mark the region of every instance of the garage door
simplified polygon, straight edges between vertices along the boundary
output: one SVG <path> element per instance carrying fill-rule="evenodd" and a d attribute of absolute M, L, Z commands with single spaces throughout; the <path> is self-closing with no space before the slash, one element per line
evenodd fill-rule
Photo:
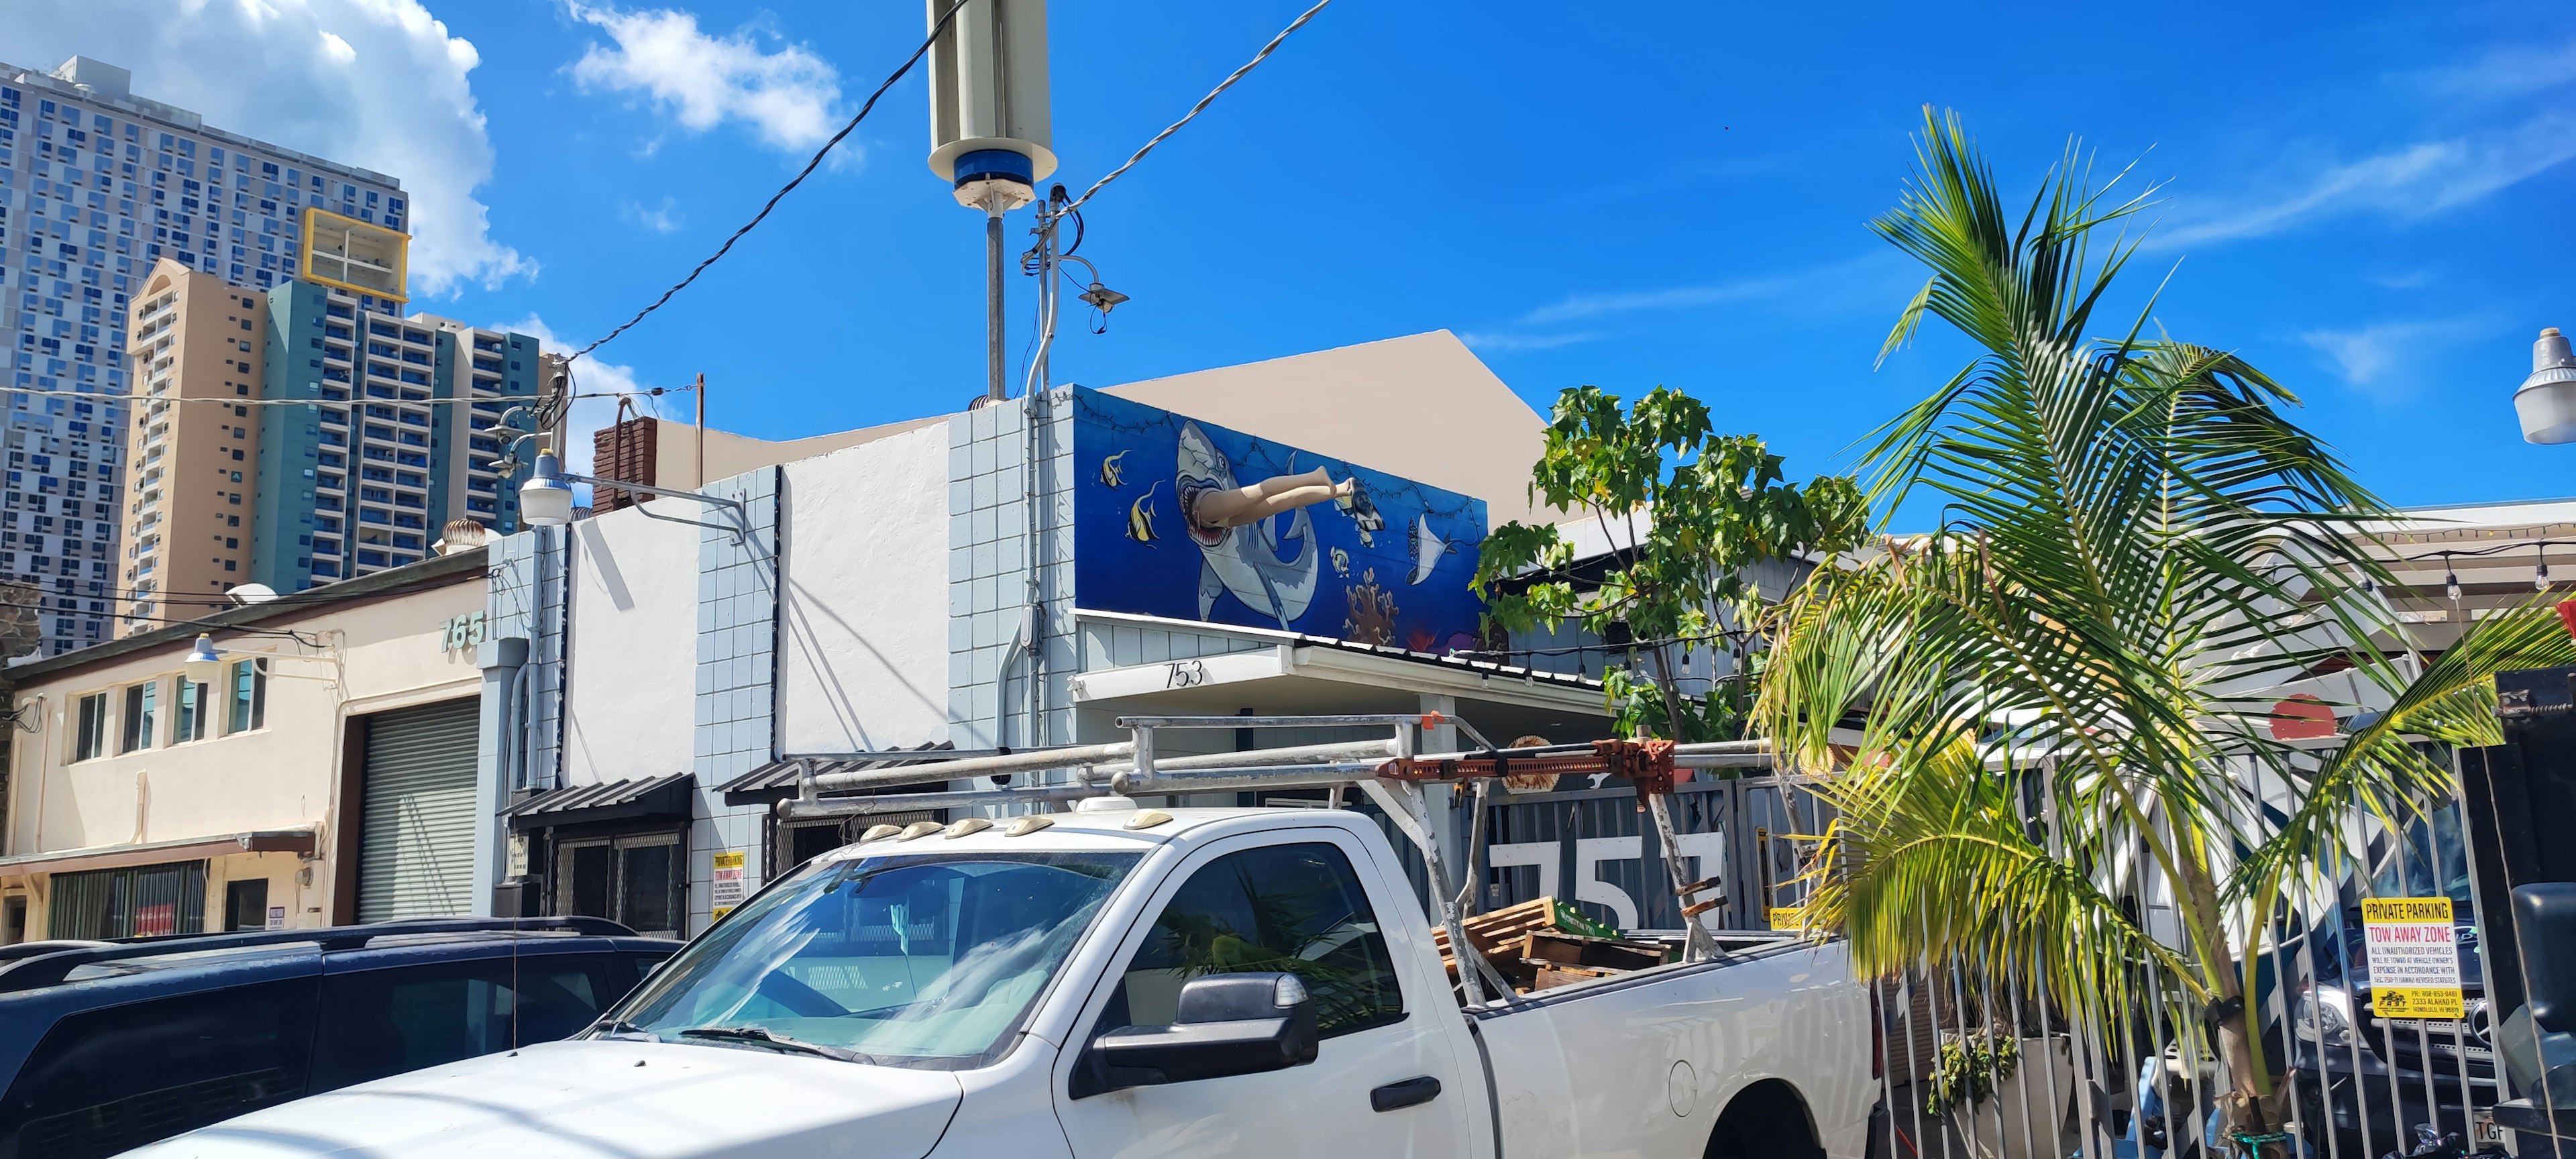
<path fill-rule="evenodd" d="M 476 817 L 475 802 L 479 700 L 466 699 L 372 715 L 366 720 L 357 916 L 362 922 L 470 914 Z"/>

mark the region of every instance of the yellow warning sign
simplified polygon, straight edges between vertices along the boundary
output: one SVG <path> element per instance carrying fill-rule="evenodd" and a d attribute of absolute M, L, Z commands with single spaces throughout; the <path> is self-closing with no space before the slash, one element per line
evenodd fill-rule
<path fill-rule="evenodd" d="M 1804 929 L 1806 912 L 1804 906 L 1775 906 L 1768 909 L 1769 928 L 1774 931 L 1782 931 L 1795 932 Z"/>
<path fill-rule="evenodd" d="M 2378 1017 L 2392 1019 L 2416 1019 L 2457 1020 L 2466 1016 L 2462 993 L 2459 988 L 2374 987 L 2371 998 L 2372 1010 Z"/>
<path fill-rule="evenodd" d="M 747 891 L 746 854 L 740 851 L 720 851 L 713 854 L 713 878 L 711 890 L 711 921 L 721 919 L 744 900 Z"/>
<path fill-rule="evenodd" d="M 2363 899 L 2362 906 L 2365 928 L 2372 1011 L 2379 1019 L 2456 1020 L 2465 1016 L 2452 900 L 2446 897 Z"/>
<path fill-rule="evenodd" d="M 2449 925 L 2454 919 L 2452 900 L 2447 897 L 2431 898 L 2368 898 L 2361 902 L 2365 923 L 2438 923 Z"/>

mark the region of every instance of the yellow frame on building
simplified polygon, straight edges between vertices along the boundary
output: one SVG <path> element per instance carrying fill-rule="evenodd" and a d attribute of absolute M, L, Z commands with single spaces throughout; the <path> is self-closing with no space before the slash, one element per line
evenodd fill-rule
<path fill-rule="evenodd" d="M 407 303 L 407 259 L 409 234 L 315 207 L 307 207 L 304 212 L 298 275 L 300 279 L 398 303 Z M 320 272 L 315 267 L 316 256 L 335 256 L 340 260 L 341 274 L 346 275 L 348 239 L 369 235 L 386 240 L 390 253 L 391 289 L 361 284 Z M 326 228 L 338 232 L 342 238 L 342 249 L 335 255 L 323 255 L 315 243 L 320 231 Z"/>

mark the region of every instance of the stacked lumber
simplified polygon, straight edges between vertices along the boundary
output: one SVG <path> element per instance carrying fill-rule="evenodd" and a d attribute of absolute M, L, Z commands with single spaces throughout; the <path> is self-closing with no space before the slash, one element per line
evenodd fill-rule
<path fill-rule="evenodd" d="M 1668 960 L 1669 948 L 1658 942 L 1602 935 L 1604 929 L 1550 896 L 1461 920 L 1467 940 L 1519 994 L 1652 967 Z M 1458 966 L 1445 930 L 1435 927 L 1433 937 L 1453 984 L 1457 979 Z"/>

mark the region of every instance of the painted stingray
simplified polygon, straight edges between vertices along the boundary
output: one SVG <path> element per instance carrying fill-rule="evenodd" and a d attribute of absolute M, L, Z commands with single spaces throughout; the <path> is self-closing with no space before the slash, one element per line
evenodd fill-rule
<path fill-rule="evenodd" d="M 1306 612 L 1318 588 L 1320 557 L 1308 511 L 1302 507 L 1290 513 L 1287 529 L 1281 532 L 1276 517 L 1232 528 L 1205 528 L 1186 515 L 1197 493 L 1238 487 L 1229 461 L 1193 423 L 1185 422 L 1179 434 L 1176 486 L 1183 512 L 1182 522 L 1204 555 L 1197 596 L 1200 616 L 1206 619 L 1220 595 L 1230 593 L 1258 615 L 1275 620 L 1283 630 Z M 1281 555 L 1282 540 L 1298 540 L 1295 555 L 1283 559 Z"/>

